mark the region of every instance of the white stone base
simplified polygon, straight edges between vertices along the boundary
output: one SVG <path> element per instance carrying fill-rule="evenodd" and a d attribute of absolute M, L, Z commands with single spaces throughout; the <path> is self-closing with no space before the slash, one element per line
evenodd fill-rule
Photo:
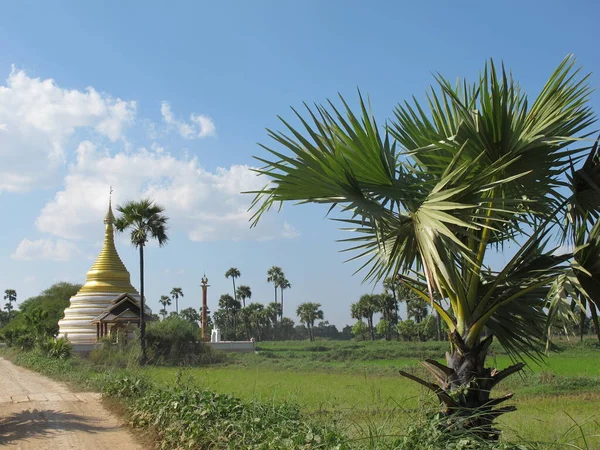
<path fill-rule="evenodd" d="M 219 342 L 207 342 L 206 344 L 212 347 L 213 349 L 228 352 L 238 352 L 242 353 L 247 352 L 247 353 L 255 351 L 254 342 L 250 341 L 221 341 Z"/>

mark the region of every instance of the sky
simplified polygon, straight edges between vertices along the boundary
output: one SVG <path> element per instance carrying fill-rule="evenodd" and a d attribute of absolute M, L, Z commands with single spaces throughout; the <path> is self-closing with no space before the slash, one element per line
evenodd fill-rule
<path fill-rule="evenodd" d="M 220 294 L 232 292 L 231 281 L 223 276 L 229 267 L 238 267 L 242 276 L 236 283 L 252 287 L 252 301 L 267 303 L 273 300 L 273 287 L 266 282 L 266 271 L 273 265 L 281 266 L 292 286 L 285 294 L 285 315 L 294 318 L 297 304 L 309 301 L 321 303 L 326 320 L 341 327 L 352 322 L 348 306 L 365 293 L 381 291 L 381 287 L 362 283 L 357 263 L 347 263 L 338 239 L 350 236 L 325 217 L 327 207 L 286 205 L 281 212 L 269 212 L 254 229 L 249 226 L 251 195 L 240 193 L 262 187 L 267 182 L 251 170 L 259 165 L 253 157 L 267 154 L 257 143 L 271 145 L 265 128 L 283 130 L 277 116 L 294 121 L 291 109 L 336 98 L 339 93 L 356 105 L 357 89 L 368 96 L 380 124 L 392 116 L 395 105 L 414 96 L 421 100 L 437 72 L 449 79 L 475 79 L 487 59 L 502 60 L 529 94 L 534 96 L 559 63 L 568 53 L 574 53 L 595 88 L 600 82 L 596 21 L 600 4 L 591 1 L 419 2 L 310 0 L 298 1 L 133 1 L 106 1 L 100 2 L 56 1 L 3 2 L 0 18 L 0 205 L 4 226 L 0 238 L 0 290 L 15 289 L 21 302 L 59 281 L 82 283 L 101 247 L 110 185 L 113 189 L 113 205 L 150 196 L 163 206 L 169 218 L 169 244 L 162 248 L 150 243 L 146 253 L 146 296 L 150 307 L 158 311 L 158 299 L 177 285 L 185 292 L 179 308 L 199 307 L 201 300 L 200 279 L 205 272 L 209 280 L 209 308 L 215 311 Z M 117 249 L 139 289 L 138 255 L 125 234 L 117 238 Z M 599 93 L 593 93 L 592 107 L 599 111 Z"/>

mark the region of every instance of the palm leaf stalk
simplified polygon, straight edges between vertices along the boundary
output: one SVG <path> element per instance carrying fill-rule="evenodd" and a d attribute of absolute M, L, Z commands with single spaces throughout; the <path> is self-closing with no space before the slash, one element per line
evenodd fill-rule
<path fill-rule="evenodd" d="M 341 213 L 337 220 L 355 235 L 343 240 L 354 254 L 349 260 L 361 259 L 366 281 L 374 282 L 396 276 L 436 311 L 449 328 L 450 347 L 446 365 L 425 361 L 437 384 L 400 372 L 436 392 L 448 417 L 469 416 L 468 425 L 492 440 L 500 433 L 491 425 L 496 417 L 515 408 L 511 406 L 497 407 L 511 396 L 490 399 L 490 391 L 499 381 L 523 368 L 524 357 L 542 358 L 547 323 L 546 298 L 555 279 L 566 272 L 570 255 L 557 256 L 547 245 L 568 202 L 562 193 L 567 183 L 562 177 L 571 160 L 577 161 L 590 149 L 581 143 L 587 129 L 595 120 L 588 104 L 590 92 L 586 76 L 580 76 L 572 57 L 567 57 L 558 67 L 532 103 L 504 67 L 498 68 L 490 60 L 475 83 L 459 82 L 454 86 L 440 75 L 428 94 L 426 108 L 414 100 L 397 106 L 394 118 L 382 130 L 359 92 L 359 111 L 356 115 L 342 97 L 341 111 L 331 102 L 326 106 L 307 107 L 306 117 L 294 111 L 303 128 L 297 129 L 281 118 L 287 132 L 267 131 L 279 148 L 262 146 L 271 156 L 255 158 L 265 164 L 256 173 L 271 179 L 263 189 L 254 193 L 252 226 L 272 207 L 287 202 L 322 203 Z M 516 363 L 501 371 L 485 367 L 488 349 L 495 337 Z M 509 242 L 521 247 L 504 267 L 495 271 L 488 262 L 491 251 L 502 251 Z"/>

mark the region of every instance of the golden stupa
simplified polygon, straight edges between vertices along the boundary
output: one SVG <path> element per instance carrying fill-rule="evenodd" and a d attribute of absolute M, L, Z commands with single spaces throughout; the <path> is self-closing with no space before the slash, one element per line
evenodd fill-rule
<path fill-rule="evenodd" d="M 85 283 L 78 293 L 70 299 L 70 305 L 65 311 L 63 319 L 59 321 L 59 337 L 67 337 L 71 343 L 87 345 L 96 343 L 98 339 L 98 332 L 97 325 L 91 322 L 100 315 L 106 312 L 122 294 L 127 294 L 139 304 L 140 296 L 137 290 L 132 286 L 129 273 L 118 255 L 114 241 L 114 232 L 113 228 L 114 218 L 110 199 L 108 211 L 104 220 L 105 230 L 103 246 L 95 262 L 87 273 L 87 278 Z"/>

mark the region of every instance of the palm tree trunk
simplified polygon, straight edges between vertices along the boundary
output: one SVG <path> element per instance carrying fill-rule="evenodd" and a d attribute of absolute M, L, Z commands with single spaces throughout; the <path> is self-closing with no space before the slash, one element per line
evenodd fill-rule
<path fill-rule="evenodd" d="M 432 359 L 427 359 L 421 363 L 438 381 L 437 385 L 403 371 L 398 372 L 402 375 L 430 389 L 436 394 L 442 405 L 441 413 L 449 419 L 444 422 L 444 430 L 449 431 L 455 431 L 466 428 L 484 439 L 497 440 L 501 432 L 493 427 L 494 420 L 502 414 L 516 410 L 516 406 L 506 406 L 494 408 L 503 402 L 512 398 L 513 394 L 507 394 L 494 400 L 490 398 L 491 391 L 496 384 L 511 375 L 523 369 L 525 363 L 518 363 L 503 370 L 498 370 L 484 367 L 489 347 L 492 342 L 493 336 L 489 336 L 471 348 L 467 347 L 458 333 L 454 332 L 449 336 L 453 349 L 451 353 L 446 353 L 447 366 Z"/>
<path fill-rule="evenodd" d="M 592 307 L 589 309 L 591 310 L 592 322 L 594 326 L 595 332 L 600 343 L 600 329 L 598 317 L 596 309 Z"/>
<path fill-rule="evenodd" d="M 585 309 L 582 309 L 580 313 L 580 341 L 583 341 L 584 336 L 585 332 L 586 312 Z"/>
<path fill-rule="evenodd" d="M 368 323 L 371 339 L 373 341 L 375 340 L 373 322 L 373 317 L 372 315 L 368 317 Z"/>
<path fill-rule="evenodd" d="M 144 254 L 143 250 L 144 246 L 143 244 L 139 246 L 140 258 L 140 292 L 141 296 L 140 321 L 140 339 L 142 356 L 141 357 L 141 365 L 146 365 L 147 361 L 146 344 L 146 337 L 145 335 L 146 327 L 144 309 L 145 302 L 144 295 Z"/>
<path fill-rule="evenodd" d="M 175 296 L 176 306 L 176 313 L 179 314 L 178 303 L 178 295 Z"/>
<path fill-rule="evenodd" d="M 284 290 L 285 289 L 281 288 L 281 304 L 280 321 L 281 321 L 283 317 L 284 299 Z"/>
<path fill-rule="evenodd" d="M 233 286 L 233 298 L 236 299 L 237 299 L 236 290 L 235 281 L 235 277 L 232 276 Z"/>

